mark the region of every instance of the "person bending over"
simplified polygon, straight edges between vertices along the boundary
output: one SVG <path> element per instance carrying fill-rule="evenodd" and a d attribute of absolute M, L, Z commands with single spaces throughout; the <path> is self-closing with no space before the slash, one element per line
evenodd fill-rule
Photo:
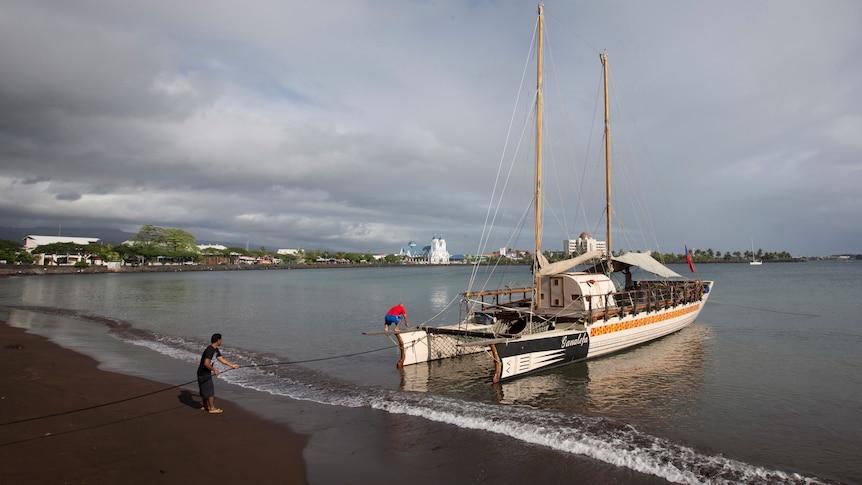
<path fill-rule="evenodd" d="M 399 332 L 399 326 L 402 320 L 404 321 L 406 327 L 409 327 L 407 315 L 402 302 L 392 308 L 386 313 L 385 320 L 384 332 L 388 333 L 390 324 L 395 324 L 394 330 Z"/>

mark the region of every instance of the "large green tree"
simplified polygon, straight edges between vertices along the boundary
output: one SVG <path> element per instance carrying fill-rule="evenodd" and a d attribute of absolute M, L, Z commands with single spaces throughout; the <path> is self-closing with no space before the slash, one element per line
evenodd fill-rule
<path fill-rule="evenodd" d="M 14 241 L 4 240 L 0 240 L 0 260 L 6 261 L 7 264 L 13 264 L 17 263 L 24 264 L 30 264 L 34 262 L 36 258 L 26 251 L 20 243 Z"/>
<path fill-rule="evenodd" d="M 57 242 L 38 246 L 32 250 L 32 254 L 57 255 L 58 260 L 56 262 L 62 264 L 65 256 L 75 255 L 79 257 L 78 263 L 85 265 L 95 252 L 96 244 L 81 244 L 73 242 Z"/>
<path fill-rule="evenodd" d="M 200 252 L 196 245 L 194 236 L 185 230 L 173 228 L 163 228 L 149 224 L 141 227 L 140 231 L 131 238 L 132 243 L 131 247 L 122 248 L 122 252 L 126 255 L 135 257 L 144 263 L 151 262 L 159 257 L 164 257 L 175 262 L 195 261 L 200 258 Z"/>

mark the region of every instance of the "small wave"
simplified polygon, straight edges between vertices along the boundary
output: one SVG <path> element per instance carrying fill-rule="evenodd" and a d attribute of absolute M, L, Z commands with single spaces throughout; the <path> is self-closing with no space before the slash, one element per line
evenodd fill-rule
<path fill-rule="evenodd" d="M 692 449 L 639 432 L 633 427 L 602 418 L 566 415 L 535 410 L 467 402 L 437 397 L 404 398 L 399 396 L 394 399 L 377 399 L 371 407 L 395 413 L 407 414 L 462 427 L 501 434 L 526 442 L 573 454 L 590 457 L 606 463 L 661 477 L 671 482 L 689 484 L 712 483 L 766 483 L 804 484 L 822 483 L 815 479 L 766 469 L 723 457 L 699 454 Z"/>

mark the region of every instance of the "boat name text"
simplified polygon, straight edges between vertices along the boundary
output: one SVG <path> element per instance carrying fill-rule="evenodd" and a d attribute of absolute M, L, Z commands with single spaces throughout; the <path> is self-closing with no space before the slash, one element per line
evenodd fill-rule
<path fill-rule="evenodd" d="M 577 338 L 569 340 L 569 336 L 563 336 L 561 340 L 561 348 L 567 348 L 567 347 L 583 345 L 588 343 L 589 338 L 587 333 L 580 333 Z"/>

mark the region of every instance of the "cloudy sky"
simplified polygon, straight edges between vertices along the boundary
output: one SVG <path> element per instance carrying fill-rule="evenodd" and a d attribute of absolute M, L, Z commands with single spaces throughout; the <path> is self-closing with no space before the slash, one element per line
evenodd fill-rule
<path fill-rule="evenodd" d="M 108 227 L 135 233 L 144 224 L 186 229 L 201 242 L 243 242 L 270 247 L 393 253 L 410 239 L 427 246 L 436 233 L 445 236 L 450 253 L 476 253 L 498 172 L 508 174 L 507 153 L 525 149 L 515 102 L 526 71 L 526 86 L 535 86 L 529 48 L 536 24 L 535 1 L 372 1 L 228 1 L 0 0 L 0 227 Z M 590 167 L 600 154 L 595 117 L 600 51 L 608 50 L 619 124 L 633 126 L 619 135 L 614 121 L 612 154 L 635 160 L 636 168 L 621 169 L 623 187 L 614 189 L 614 213 L 622 225 L 614 247 L 682 253 L 683 246 L 744 251 L 751 246 L 805 256 L 862 251 L 862 2 L 790 0 L 709 2 L 671 1 L 549 1 L 545 2 L 547 30 L 546 77 L 561 80 L 566 117 L 583 120 L 569 124 L 574 180 L 555 172 L 550 178 L 563 180 L 567 209 L 546 213 L 545 249 L 561 249 L 562 239 L 588 231 L 601 238 L 605 233 L 594 198 L 604 188 Z M 645 248 L 627 246 L 635 229 L 649 229 Z M 521 216 L 515 209 L 496 214 L 506 224 Z M 650 209 L 641 216 L 622 208 L 629 203 Z M 520 241 L 491 244 L 530 248 Z M 512 173 L 510 184 L 530 178 Z M 562 148 L 549 158 L 564 158 Z"/>

